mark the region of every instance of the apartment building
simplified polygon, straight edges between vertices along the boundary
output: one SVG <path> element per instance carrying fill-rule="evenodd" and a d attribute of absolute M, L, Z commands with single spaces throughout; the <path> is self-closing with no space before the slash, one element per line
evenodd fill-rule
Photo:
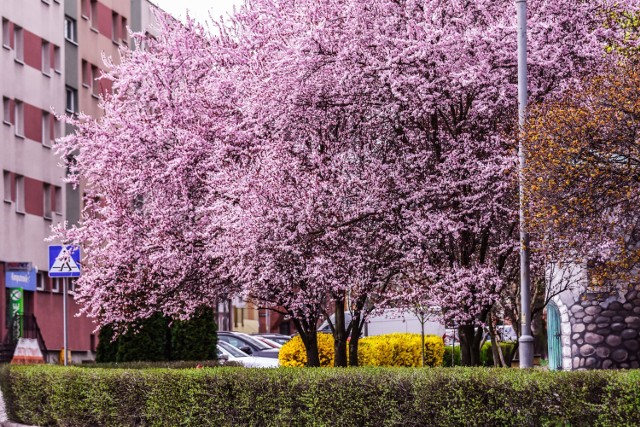
<path fill-rule="evenodd" d="M 0 341 L 6 337 L 13 319 L 18 315 L 33 317 L 47 350 L 49 362 L 56 360 L 63 345 L 63 280 L 48 278 L 48 241 L 51 226 L 65 221 L 77 223 L 82 205 L 82 188 L 73 188 L 63 181 L 66 173 L 52 147 L 54 139 L 73 130 L 56 119 L 56 114 L 74 114 L 81 111 L 94 116 L 100 116 L 99 101 L 100 95 L 111 90 L 109 83 L 98 79 L 103 66 L 103 54 L 117 62 L 119 49 L 129 47 L 128 27 L 140 32 L 153 22 L 153 4 L 146 0 L 3 0 L 0 4 L 0 14 L 2 21 L 2 48 L 0 54 L 0 93 L 2 97 L 2 124 L 0 128 L 0 167 L 2 171 L 0 217 Z M 68 341 L 74 362 L 94 359 L 97 342 L 94 325 L 87 317 L 77 316 L 79 308 L 73 299 L 73 282 L 69 281 Z"/>

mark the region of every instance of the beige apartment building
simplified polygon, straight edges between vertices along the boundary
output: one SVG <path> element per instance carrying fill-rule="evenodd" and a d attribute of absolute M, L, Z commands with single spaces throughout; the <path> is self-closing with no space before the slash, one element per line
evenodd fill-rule
<path fill-rule="evenodd" d="M 94 116 L 100 116 L 98 105 L 100 95 L 111 90 L 109 85 L 97 79 L 103 67 L 103 55 L 118 61 L 120 48 L 128 48 L 130 43 L 128 30 L 145 31 L 152 26 L 154 5 L 146 0 L 1 0 L 0 7 L 2 22 L 2 48 L 0 52 L 0 92 L 2 96 L 2 124 L 0 128 L 0 168 L 2 172 L 0 215 L 0 344 L 5 340 L 16 316 L 22 319 L 22 327 L 39 335 L 49 361 L 56 361 L 63 345 L 62 280 L 48 278 L 48 242 L 44 241 L 50 234 L 50 227 L 65 221 L 77 223 L 82 205 L 82 188 L 74 189 L 63 181 L 66 172 L 52 148 L 54 139 L 72 130 L 56 120 L 55 114 L 74 114 L 81 111 Z M 70 281 L 68 301 L 69 345 L 74 362 L 94 359 L 97 342 L 94 325 L 88 318 L 76 316 L 79 308 L 73 300 L 73 282 Z M 0 347 L 0 360 L 4 354 Z"/>

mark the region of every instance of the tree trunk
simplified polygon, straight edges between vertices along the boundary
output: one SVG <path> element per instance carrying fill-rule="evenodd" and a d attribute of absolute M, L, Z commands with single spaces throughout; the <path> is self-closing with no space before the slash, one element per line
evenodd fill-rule
<path fill-rule="evenodd" d="M 477 333 L 474 325 L 463 325 L 458 327 L 460 338 L 461 364 L 464 366 L 480 366 L 480 344 L 482 337 L 482 329 L 479 327 Z"/>
<path fill-rule="evenodd" d="M 497 367 L 504 367 L 506 366 L 501 347 L 499 342 L 496 338 L 496 332 L 493 323 L 493 319 L 491 315 L 487 322 L 489 329 L 494 366 Z"/>
<path fill-rule="evenodd" d="M 362 332 L 363 325 L 360 320 L 361 314 L 360 312 L 354 312 L 351 322 L 351 330 L 349 344 L 349 366 L 354 367 L 359 366 L 358 353 L 359 342 L 360 336 Z"/>
<path fill-rule="evenodd" d="M 339 298 L 335 300 L 335 313 L 334 336 L 334 367 L 347 367 L 347 340 L 345 316 L 344 299 Z"/>
<path fill-rule="evenodd" d="M 306 367 L 320 367 L 319 352 L 318 347 L 316 325 L 315 321 L 310 322 L 308 328 L 304 328 L 301 321 L 294 319 L 294 323 L 305 347 L 307 359 Z"/>

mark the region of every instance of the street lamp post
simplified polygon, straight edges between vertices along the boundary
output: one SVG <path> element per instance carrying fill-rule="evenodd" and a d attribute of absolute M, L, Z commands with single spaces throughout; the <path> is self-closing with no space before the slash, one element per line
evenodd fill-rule
<path fill-rule="evenodd" d="M 533 364 L 533 338 L 531 334 L 530 288 L 530 262 L 529 235 L 525 228 L 524 197 L 524 184 L 523 175 L 526 162 L 526 156 L 524 144 L 524 129 L 526 120 L 527 100 L 527 37 L 526 33 L 527 13 L 527 7 L 526 0 L 515 0 L 517 11 L 517 38 L 518 60 L 518 93 L 519 115 L 519 129 L 520 133 L 519 144 L 519 209 L 520 231 L 521 285 L 521 335 L 519 339 L 519 356 L 520 368 L 531 368 Z"/>

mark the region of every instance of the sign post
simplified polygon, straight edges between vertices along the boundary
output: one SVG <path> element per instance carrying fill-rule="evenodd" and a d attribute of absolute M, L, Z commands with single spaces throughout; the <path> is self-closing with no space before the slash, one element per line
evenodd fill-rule
<path fill-rule="evenodd" d="M 68 282 L 69 278 L 75 278 L 80 277 L 81 272 L 80 267 L 80 248 L 76 246 L 63 246 L 58 245 L 54 246 L 49 246 L 49 277 L 54 278 L 63 278 L 63 354 L 64 366 L 68 366 L 68 336 L 67 313 L 67 298 Z"/>

